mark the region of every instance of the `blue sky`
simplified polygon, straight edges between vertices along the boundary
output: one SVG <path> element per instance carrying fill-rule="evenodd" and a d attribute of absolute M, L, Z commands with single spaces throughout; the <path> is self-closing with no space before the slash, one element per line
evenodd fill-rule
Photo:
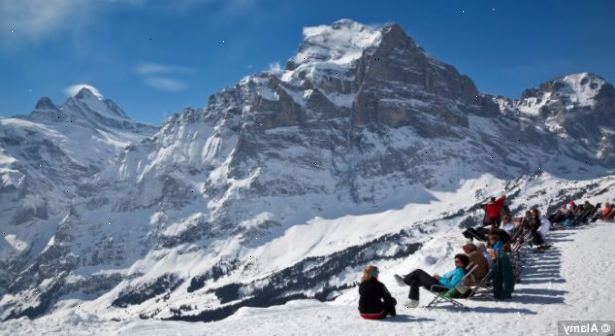
<path fill-rule="evenodd" d="M 245 75 L 267 68 L 276 61 L 282 64 L 294 54 L 301 40 L 303 27 L 330 23 L 341 18 L 349 18 L 366 24 L 399 23 L 409 35 L 431 54 L 471 77 L 482 92 L 518 97 L 522 90 L 564 74 L 587 71 L 593 72 L 613 83 L 615 79 L 615 44 L 612 36 L 615 32 L 615 1 L 605 0 L 578 1 L 574 0 L 544 1 L 462 0 L 384 1 L 290 0 L 284 1 L 252 0 L 0 0 L 0 116 L 28 114 L 39 97 L 48 96 L 58 105 L 66 99 L 66 89 L 72 85 L 83 83 L 95 86 L 102 94 L 118 103 L 133 119 L 159 124 L 169 114 L 190 106 L 205 106 L 209 95 L 235 83 Z"/>

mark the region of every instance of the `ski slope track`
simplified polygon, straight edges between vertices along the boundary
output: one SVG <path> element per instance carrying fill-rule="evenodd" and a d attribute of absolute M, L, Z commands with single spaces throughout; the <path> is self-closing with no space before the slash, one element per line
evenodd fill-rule
<path fill-rule="evenodd" d="M 524 91 L 518 100 L 480 93 L 470 78 L 425 52 L 399 25 L 368 26 L 345 18 L 332 24 L 305 28 L 299 48 L 283 67 L 256 73 L 209 97 L 206 107 L 188 108 L 169 117 L 160 127 L 134 121 L 111 100 L 85 87 L 59 105 L 42 97 L 31 113 L 0 120 L 0 334 L 51 332 L 145 334 L 149 331 L 172 334 L 175 327 L 183 333 L 246 334 L 257 321 L 269 333 L 317 334 L 327 330 L 368 334 L 380 327 L 396 335 L 410 327 L 437 335 L 450 332 L 453 327 L 483 335 L 480 316 L 493 318 L 494 326 L 528 332 L 533 327 L 551 334 L 556 316 L 613 317 L 612 303 L 595 301 L 595 309 L 582 298 L 608 286 L 600 281 L 613 279 L 610 262 L 581 242 L 605 252 L 612 248 L 606 241 L 612 229 L 609 223 L 553 234 L 555 248 L 544 255 L 558 265 L 547 265 L 553 275 L 540 271 L 541 259 L 532 260 L 528 274 L 544 274 L 546 279 L 523 283 L 511 302 L 471 302 L 473 314 L 418 310 L 383 323 L 362 322 L 356 318 L 356 282 L 363 267 L 375 263 L 383 270 L 382 279 L 398 298 L 405 297 L 404 290 L 394 286 L 391 276 L 419 266 L 440 271 L 448 268 L 451 256 L 462 244 L 461 230 L 481 220 L 480 204 L 488 197 L 506 193 L 511 210 L 517 214 L 535 205 L 547 214 L 572 199 L 602 202 L 615 199 L 615 87 L 599 76 L 588 72 L 562 76 Z M 587 268 L 609 270 L 585 287 L 570 285 L 587 282 L 578 271 L 588 256 L 596 259 Z M 442 324 L 466 315 L 468 324 Z M 196 325 L 184 321 L 210 321 Z"/>

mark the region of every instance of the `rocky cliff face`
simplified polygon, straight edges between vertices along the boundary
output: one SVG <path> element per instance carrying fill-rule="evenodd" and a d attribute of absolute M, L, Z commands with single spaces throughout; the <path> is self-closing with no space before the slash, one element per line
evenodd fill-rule
<path fill-rule="evenodd" d="M 602 78 L 590 73 L 581 73 L 564 76 L 544 83 L 535 88 L 525 90 L 519 100 L 510 100 L 505 104 L 520 117 L 543 125 L 546 130 L 564 140 L 566 149 L 572 151 L 574 156 L 584 152 L 588 152 L 600 161 L 610 166 L 613 164 L 613 129 L 615 129 L 615 122 L 613 116 L 615 109 L 615 87 Z"/>
<path fill-rule="evenodd" d="M 207 107 L 187 109 L 168 118 L 159 129 L 130 120 L 113 102 L 83 90 L 60 107 L 43 97 L 29 116 L 0 119 L 0 202 L 4 215 L 0 222 L 4 238 L 0 243 L 0 317 L 36 316 L 48 312 L 60 300 L 90 300 L 112 314 L 140 314 L 144 317 L 165 318 L 185 314 L 168 306 L 200 303 L 203 316 L 217 316 L 245 303 L 267 304 L 298 292 L 325 299 L 354 280 L 335 275 L 374 259 L 403 257 L 418 249 L 442 217 L 460 221 L 475 199 L 452 207 L 449 211 L 434 211 L 413 222 L 412 229 L 390 228 L 378 234 L 368 233 L 353 240 L 334 232 L 296 234 L 307 226 L 403 208 L 413 204 L 438 203 L 439 193 L 455 193 L 469 181 L 480 181 L 485 175 L 501 181 L 543 172 L 571 180 L 574 176 L 601 177 L 613 163 L 613 125 L 609 118 L 615 102 L 612 85 L 591 74 L 570 75 L 525 92 L 519 101 L 479 93 L 471 80 L 452 67 L 427 55 L 396 23 L 375 28 L 345 19 L 326 26 L 305 28 L 303 42 L 284 68 L 255 74 L 210 97 Z M 339 237 L 335 242 L 320 238 L 307 248 L 300 247 L 320 235 Z M 465 191 L 481 196 L 483 186 Z M 519 184 L 506 190 L 517 191 Z M 402 243 L 409 248 L 395 248 Z"/>

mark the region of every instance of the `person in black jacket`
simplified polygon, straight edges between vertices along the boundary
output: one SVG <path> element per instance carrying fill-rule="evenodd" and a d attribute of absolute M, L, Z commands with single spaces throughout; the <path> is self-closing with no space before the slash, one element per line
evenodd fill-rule
<path fill-rule="evenodd" d="M 379 272 L 378 267 L 369 265 L 364 269 L 359 288 L 359 292 L 360 296 L 358 309 L 361 316 L 365 319 L 384 319 L 387 315 L 394 316 L 396 315 L 395 306 L 397 302 L 391 295 L 384 284 L 377 280 Z"/>

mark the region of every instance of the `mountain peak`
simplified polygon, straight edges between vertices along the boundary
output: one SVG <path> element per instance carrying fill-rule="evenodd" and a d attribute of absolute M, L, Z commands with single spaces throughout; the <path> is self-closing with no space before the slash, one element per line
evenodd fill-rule
<path fill-rule="evenodd" d="M 568 110 L 579 107 L 592 107 L 596 104 L 596 100 L 604 87 L 610 84 L 604 78 L 589 72 L 581 72 L 567 75 L 545 82 L 534 88 L 525 90 L 522 94 L 520 106 L 522 111 L 532 114 L 537 114 L 544 105 L 549 105 L 556 102 L 560 103 Z"/>
<path fill-rule="evenodd" d="M 580 100 L 594 98 L 599 92 L 602 87 L 607 84 L 606 80 L 594 74 L 588 72 L 579 73 L 568 75 L 561 78 L 560 81 L 564 83 L 567 87 L 567 91 L 574 93 L 578 96 Z"/>
<path fill-rule="evenodd" d="M 341 19 L 330 25 L 322 25 L 303 28 L 303 39 L 298 52 L 289 62 L 287 68 L 294 68 L 302 64 L 325 61 L 341 65 L 346 65 L 357 59 L 361 56 L 364 49 L 375 46 L 379 43 L 381 36 L 381 31 L 377 28 L 362 24 L 349 19 Z"/>
<path fill-rule="evenodd" d="M 91 85 L 87 84 L 76 84 L 68 87 L 63 91 L 68 97 L 80 99 L 95 98 L 98 100 L 103 100 L 104 98 L 103 96 L 97 88 Z"/>
<path fill-rule="evenodd" d="M 102 100 L 105 98 L 100 94 L 101 93 L 92 87 L 82 87 L 77 93 L 74 97 L 74 98 L 79 99 L 89 99 L 94 98 L 98 100 Z"/>
<path fill-rule="evenodd" d="M 51 99 L 47 97 L 41 97 L 37 102 L 35 106 L 35 110 L 58 110 L 57 106 L 53 103 Z"/>
<path fill-rule="evenodd" d="M 336 29 L 347 29 L 356 30 L 360 31 L 366 28 L 367 26 L 363 24 L 348 18 L 343 18 L 336 21 L 331 24 L 331 28 Z"/>

